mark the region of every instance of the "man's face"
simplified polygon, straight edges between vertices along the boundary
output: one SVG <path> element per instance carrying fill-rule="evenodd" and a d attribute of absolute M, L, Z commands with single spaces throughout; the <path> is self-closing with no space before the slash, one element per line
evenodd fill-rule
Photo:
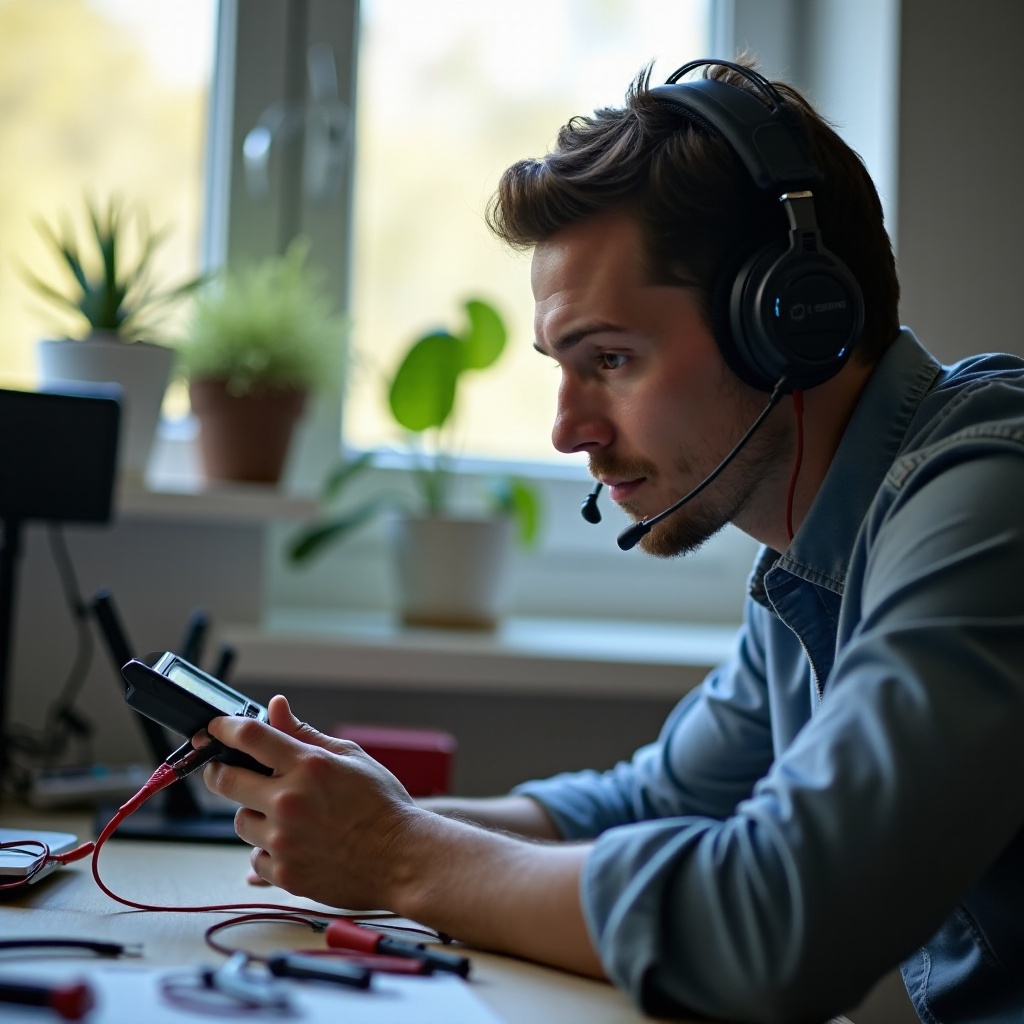
<path fill-rule="evenodd" d="M 532 267 L 537 349 L 560 364 L 561 378 L 552 442 L 560 452 L 587 452 L 592 474 L 604 483 L 612 499 L 635 519 L 648 518 L 667 508 L 704 479 L 724 458 L 764 406 L 767 397 L 743 385 L 725 366 L 692 287 L 651 283 L 644 264 L 641 232 L 632 217 L 618 211 L 599 215 L 565 229 L 536 247 Z M 692 551 L 729 522 L 758 519 L 755 497 L 760 483 L 786 472 L 784 428 L 773 416 L 717 480 L 685 507 L 653 528 L 639 544 L 647 553 L 666 557 Z"/>

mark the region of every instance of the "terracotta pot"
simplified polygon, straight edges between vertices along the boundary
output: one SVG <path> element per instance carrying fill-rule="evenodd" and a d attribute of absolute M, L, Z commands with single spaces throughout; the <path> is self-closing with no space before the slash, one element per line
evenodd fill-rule
<path fill-rule="evenodd" d="M 470 629 L 494 629 L 505 609 L 509 560 L 514 537 L 514 524 L 510 518 L 474 519 L 435 517 L 402 517 L 394 521 L 394 534 L 400 617 L 406 625 Z"/>
<path fill-rule="evenodd" d="M 84 340 L 41 340 L 36 347 L 41 387 L 55 388 L 68 381 L 113 382 L 120 386 L 122 393 L 122 411 L 118 458 L 119 471 L 125 478 L 143 480 L 152 450 L 164 396 L 174 364 L 175 353 L 171 348 L 141 341 L 128 342 L 108 332 L 96 331 Z"/>
<path fill-rule="evenodd" d="M 199 423 L 199 449 L 204 475 L 210 480 L 268 483 L 277 483 L 281 477 L 295 427 L 305 407 L 306 392 L 293 389 L 269 388 L 242 395 L 231 395 L 223 381 L 203 379 L 190 382 L 189 393 L 193 412 Z"/>

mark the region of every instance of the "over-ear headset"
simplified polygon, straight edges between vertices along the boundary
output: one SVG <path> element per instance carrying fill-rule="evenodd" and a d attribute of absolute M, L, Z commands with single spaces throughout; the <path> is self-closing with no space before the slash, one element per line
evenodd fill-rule
<path fill-rule="evenodd" d="M 830 379 L 845 365 L 862 330 L 864 318 L 863 298 L 858 284 L 844 264 L 823 245 L 815 213 L 812 188 L 823 177 L 809 150 L 800 117 L 770 81 L 754 70 L 728 61 L 702 59 L 685 64 L 670 75 L 665 85 L 651 88 L 651 96 L 680 113 L 696 127 L 726 141 L 743 163 L 757 187 L 781 201 L 789 222 L 788 240 L 768 243 L 735 259 L 712 294 L 712 327 L 724 359 L 741 380 L 760 390 L 770 393 L 783 381 L 783 392 L 814 387 Z M 767 103 L 745 89 L 712 78 L 680 82 L 684 75 L 704 66 L 727 66 L 751 82 Z"/>
<path fill-rule="evenodd" d="M 634 547 L 651 529 L 694 499 L 729 466 L 785 394 L 822 384 L 843 369 L 863 329 L 864 311 L 860 287 L 845 265 L 823 246 L 815 214 L 812 187 L 823 178 L 809 150 L 800 118 L 770 81 L 754 70 L 728 61 L 704 59 L 687 63 L 672 74 L 665 85 L 652 88 L 650 94 L 701 130 L 724 139 L 738 155 L 758 189 L 778 196 L 789 221 L 788 240 L 764 244 L 731 263 L 712 295 L 712 328 L 724 359 L 742 381 L 769 394 L 767 404 L 734 447 L 705 478 L 669 507 L 622 530 L 616 541 L 623 551 Z M 682 76 L 704 66 L 727 66 L 750 81 L 768 104 L 747 90 L 712 78 L 680 83 Z M 580 507 L 584 519 L 591 524 L 601 522 L 597 498 L 603 485 L 599 480 Z"/>

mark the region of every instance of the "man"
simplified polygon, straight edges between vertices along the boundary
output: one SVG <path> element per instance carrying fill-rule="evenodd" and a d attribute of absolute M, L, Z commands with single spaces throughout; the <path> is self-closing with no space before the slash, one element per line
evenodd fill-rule
<path fill-rule="evenodd" d="M 761 82 L 749 67 L 714 65 L 711 80 L 796 114 L 795 140 L 805 139 L 821 180 L 780 197 L 756 182 L 737 143 L 637 79 L 624 107 L 569 122 L 549 156 L 507 170 L 491 210 L 491 223 L 507 242 L 532 247 L 537 349 L 562 371 L 553 442 L 563 452 L 587 452 L 593 474 L 639 522 L 689 499 L 642 536 L 644 550 L 665 557 L 691 550 L 730 522 L 762 543 L 734 656 L 677 706 L 656 741 L 613 769 L 537 780 L 495 800 L 413 803 L 395 779 L 352 744 L 322 736 L 294 718 L 282 696 L 270 702 L 271 725 L 218 718 L 209 732 L 275 769 L 272 779 L 214 763 L 205 770 L 209 788 L 244 804 L 235 821 L 259 876 L 286 889 L 347 908 L 388 908 L 471 943 L 615 981 L 649 1012 L 695 1012 L 735 1020 L 811 1020 L 850 1008 L 897 963 L 923 1021 L 1009 1023 L 1024 1014 L 1024 516 L 1024 359 L 989 355 L 942 368 L 897 321 L 898 284 L 877 196 L 859 159 L 791 88 Z M 759 272 L 767 260 L 810 259 L 840 298 L 770 304 L 767 313 L 802 331 L 805 314 L 839 315 L 854 337 L 818 351 L 819 334 L 783 336 L 778 366 L 747 338 L 739 281 Z"/>

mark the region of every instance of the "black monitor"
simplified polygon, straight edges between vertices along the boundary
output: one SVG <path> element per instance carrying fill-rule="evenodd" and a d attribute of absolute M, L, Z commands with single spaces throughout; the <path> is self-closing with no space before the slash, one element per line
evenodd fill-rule
<path fill-rule="evenodd" d="M 23 524 L 29 521 L 107 523 L 112 517 L 120 419 L 120 389 L 113 385 L 68 384 L 65 390 L 35 391 L 0 389 L 0 779 L 6 772 L 7 690 L 12 654 L 16 572 Z"/>
<path fill-rule="evenodd" d="M 69 392 L 0 390 L 0 518 L 5 522 L 34 520 L 105 523 L 111 519 L 120 413 L 116 388 L 82 385 L 83 392 Z"/>

